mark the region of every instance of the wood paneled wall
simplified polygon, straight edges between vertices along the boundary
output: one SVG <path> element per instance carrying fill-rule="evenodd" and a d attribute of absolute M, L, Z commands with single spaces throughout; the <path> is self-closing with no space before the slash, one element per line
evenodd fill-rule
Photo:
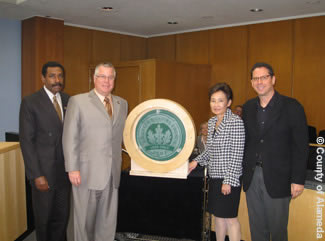
<path fill-rule="evenodd" d="M 66 86 L 65 90 L 68 94 L 73 95 L 88 91 L 92 77 L 89 72 L 89 66 L 93 66 L 101 62 L 112 62 L 117 63 L 123 61 L 147 59 L 147 39 L 143 38 L 107 32 L 80 28 L 68 26 L 64 26 L 64 64 L 67 72 L 66 81 Z"/>
<path fill-rule="evenodd" d="M 149 59 L 154 58 L 158 58 L 156 59 L 175 61 L 176 59 L 176 35 L 167 35 L 169 36 L 165 36 L 149 38 L 147 42 L 147 47 L 148 51 L 147 52 L 147 56 Z"/>
<path fill-rule="evenodd" d="M 276 75 L 276 89 L 281 93 L 288 96 L 291 96 L 292 86 L 292 69 L 293 47 L 293 27 L 294 21 L 283 21 L 279 22 L 275 22 L 252 25 L 248 27 L 248 68 L 250 68 L 257 62 L 266 62 L 272 65 L 273 68 Z M 248 88 L 247 97 L 250 98 L 255 97 L 256 95 L 252 88 Z"/>
<path fill-rule="evenodd" d="M 238 27 L 232 27 L 159 37 L 148 38 L 148 54 L 151 58 L 164 59 L 175 57 L 175 61 L 198 64 L 210 64 L 212 68 L 211 85 L 221 81 L 229 83 L 233 89 L 234 95 L 234 105 L 242 104 L 250 98 L 256 96 L 251 86 L 250 79 L 250 69 L 255 62 L 261 61 L 270 63 L 274 68 L 276 76 L 276 89 L 281 93 L 298 99 L 304 106 L 309 124 L 315 126 L 319 130 L 325 129 L 325 103 L 323 95 L 325 91 L 325 76 L 322 72 L 325 68 L 325 16 L 306 18 L 249 25 Z"/>
<path fill-rule="evenodd" d="M 34 17 L 29 19 L 22 21 L 22 96 L 28 95 L 39 89 L 43 84 L 41 80 L 41 69 L 44 63 L 48 61 L 57 61 L 63 64 L 63 49 L 64 45 L 63 40 L 64 30 L 63 32 L 64 22 L 61 20 L 55 20 L 47 18 Z"/>
<path fill-rule="evenodd" d="M 310 125 L 316 126 L 318 130 L 325 130 L 325 99 L 325 76 L 324 72 L 325 68 L 325 17 L 317 17 L 319 18 L 300 19 L 295 21 L 294 30 L 295 40 L 293 62 L 294 62 L 293 69 L 293 97 L 297 98 L 302 104 L 304 106 L 307 116 L 307 120 Z"/>
<path fill-rule="evenodd" d="M 218 82 L 227 82 L 232 88 L 234 93 L 233 106 L 244 103 L 246 99 L 247 75 L 247 55 L 248 33 L 247 28 L 245 25 L 244 27 L 228 28 L 213 30 L 210 33 L 210 57 L 209 62 L 212 66 L 211 81 L 211 85 Z"/>
<path fill-rule="evenodd" d="M 308 123 L 316 127 L 318 131 L 325 128 L 325 103 L 322 97 L 325 89 L 324 84 L 324 75 L 322 71 L 325 67 L 325 16 L 315 17 L 217 29 L 149 38 L 150 39 L 94 30 L 85 29 L 63 25 L 63 21 L 37 17 L 23 21 L 22 29 L 22 60 L 23 64 L 22 73 L 22 90 L 23 96 L 39 89 L 42 85 L 40 78 L 40 70 L 43 63 L 49 60 L 56 60 L 63 63 L 66 69 L 66 92 L 72 95 L 87 91 L 89 87 L 89 66 L 104 61 L 116 62 L 153 58 L 195 64 L 208 64 L 212 66 L 210 86 L 217 82 L 224 81 L 230 84 L 234 92 L 234 105 L 242 104 L 248 99 L 255 96 L 250 81 L 250 68 L 256 61 L 264 61 L 273 65 L 277 78 L 276 89 L 281 93 L 296 98 L 304 105 L 307 115 Z M 205 81 L 203 78 L 196 81 Z"/>

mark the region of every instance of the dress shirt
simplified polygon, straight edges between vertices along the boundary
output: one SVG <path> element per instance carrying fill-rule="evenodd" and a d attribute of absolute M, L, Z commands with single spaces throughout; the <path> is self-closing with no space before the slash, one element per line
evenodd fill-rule
<path fill-rule="evenodd" d="M 96 94 L 105 107 L 106 107 L 105 97 L 106 96 L 104 96 L 100 94 L 95 90 L 97 89 L 94 89 L 95 94 Z M 107 96 L 106 97 L 109 99 L 112 111 L 112 115 L 114 112 L 112 99 L 112 95 L 111 94 Z"/>
<path fill-rule="evenodd" d="M 58 103 L 60 107 L 62 119 L 62 122 L 64 118 L 63 109 L 61 97 L 62 96 L 58 93 L 60 92 L 56 93 L 56 96 L 55 94 Z M 44 84 L 44 89 L 47 94 L 49 97 L 53 105 L 53 100 L 54 94 L 46 88 L 46 87 Z"/>
<path fill-rule="evenodd" d="M 259 134 L 260 135 L 262 134 L 264 130 L 265 124 L 270 118 L 270 113 L 276 102 L 279 96 L 278 92 L 275 91 L 275 92 L 270 101 L 269 102 L 266 107 L 262 107 L 260 104 L 260 100 L 258 97 L 256 102 L 257 106 L 257 126 Z M 261 140 L 257 146 L 256 144 L 256 162 L 263 163 L 263 156 L 265 156 L 265 152 L 264 154 L 262 150 L 262 145 L 265 143 Z"/>

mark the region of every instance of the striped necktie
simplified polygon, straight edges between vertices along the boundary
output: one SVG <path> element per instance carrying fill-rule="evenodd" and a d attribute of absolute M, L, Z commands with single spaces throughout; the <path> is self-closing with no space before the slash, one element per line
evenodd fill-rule
<path fill-rule="evenodd" d="M 53 104 L 56 111 L 59 117 L 59 118 L 61 121 L 62 123 L 62 114 L 60 106 L 58 103 L 56 96 L 53 96 Z"/>
<path fill-rule="evenodd" d="M 110 117 L 112 117 L 112 109 L 110 101 L 108 97 L 105 97 L 104 102 L 105 102 L 105 106 L 108 114 L 109 114 Z"/>

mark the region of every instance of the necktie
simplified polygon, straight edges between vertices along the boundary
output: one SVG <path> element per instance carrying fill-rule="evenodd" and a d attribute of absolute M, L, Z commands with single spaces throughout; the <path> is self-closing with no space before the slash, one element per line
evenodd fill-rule
<path fill-rule="evenodd" d="M 53 96 L 53 104 L 56 111 L 58 115 L 60 120 L 62 121 L 62 115 L 60 105 L 58 104 L 56 96 Z"/>
<path fill-rule="evenodd" d="M 112 110 L 109 98 L 107 97 L 105 97 L 104 102 L 105 102 L 105 106 L 108 114 L 109 114 L 110 117 L 112 117 Z"/>

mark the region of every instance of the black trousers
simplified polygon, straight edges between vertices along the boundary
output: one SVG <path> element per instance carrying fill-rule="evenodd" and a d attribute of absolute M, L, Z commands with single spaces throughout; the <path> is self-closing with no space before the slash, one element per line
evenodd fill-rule
<path fill-rule="evenodd" d="M 54 189 L 51 189 L 47 192 L 41 192 L 32 184 L 32 198 L 33 210 L 35 222 L 36 235 L 37 241 L 66 241 L 66 233 L 68 222 L 70 210 L 70 205 L 71 185 L 69 184 L 62 187 Z"/>

